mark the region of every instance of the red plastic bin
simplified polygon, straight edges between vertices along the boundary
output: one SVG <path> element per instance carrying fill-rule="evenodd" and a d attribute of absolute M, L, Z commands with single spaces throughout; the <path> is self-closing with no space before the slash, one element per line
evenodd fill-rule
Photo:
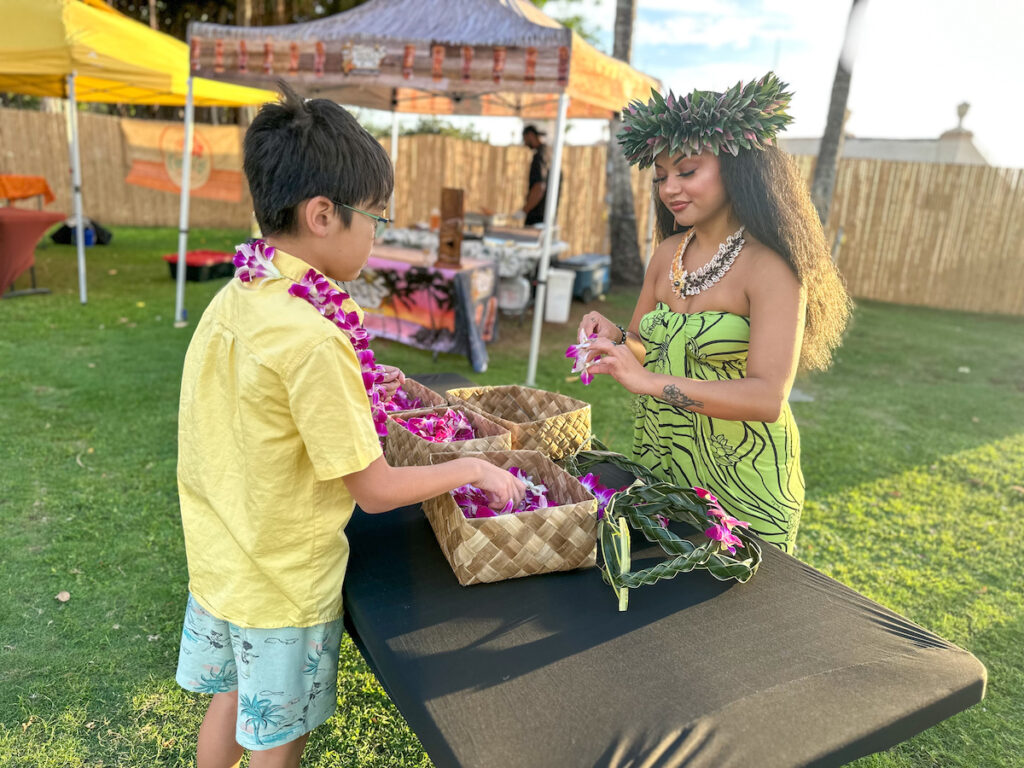
<path fill-rule="evenodd" d="M 235 268 L 233 262 L 234 254 L 209 250 L 196 250 L 186 252 L 186 280 L 190 281 L 199 282 L 228 277 L 233 277 Z M 176 279 L 177 271 L 178 253 L 162 255 L 163 260 L 168 263 L 172 279 Z"/>

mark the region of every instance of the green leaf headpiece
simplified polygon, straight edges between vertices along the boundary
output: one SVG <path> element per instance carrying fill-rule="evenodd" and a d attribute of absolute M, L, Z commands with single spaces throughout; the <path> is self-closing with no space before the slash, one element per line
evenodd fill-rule
<path fill-rule="evenodd" d="M 784 90 L 789 86 L 770 71 L 759 80 L 743 85 L 742 81 L 723 93 L 697 90 L 680 99 L 669 90 L 667 98 L 652 89 L 652 98 L 645 104 L 635 100 L 627 106 L 622 116 L 623 127 L 617 138 L 630 164 L 639 164 L 641 169 L 652 165 L 655 157 L 667 148 L 671 156 L 683 155 L 687 157 L 709 150 L 717 156 L 722 149 L 735 156 L 740 149 L 760 149 L 773 144 L 776 134 L 793 120 L 786 110 L 793 94 Z"/>

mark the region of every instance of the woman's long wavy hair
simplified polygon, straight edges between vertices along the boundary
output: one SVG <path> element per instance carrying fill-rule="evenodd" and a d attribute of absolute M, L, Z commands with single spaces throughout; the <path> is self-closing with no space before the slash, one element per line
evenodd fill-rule
<path fill-rule="evenodd" d="M 800 356 L 800 368 L 824 370 L 830 365 L 833 351 L 840 343 L 852 310 L 852 304 L 842 279 L 832 260 L 820 221 L 806 185 L 797 167 L 790 156 L 774 145 L 761 150 L 742 150 L 735 156 L 723 152 L 720 156 L 720 173 L 726 193 L 737 218 L 756 239 L 783 257 L 795 273 L 804 289 L 807 303 L 804 336 Z M 654 199 L 659 240 L 679 232 L 673 214 L 661 202 L 655 188 Z"/>

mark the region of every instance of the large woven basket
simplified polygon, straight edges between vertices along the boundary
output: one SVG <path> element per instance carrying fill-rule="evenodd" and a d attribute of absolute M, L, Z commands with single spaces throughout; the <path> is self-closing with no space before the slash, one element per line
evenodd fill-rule
<path fill-rule="evenodd" d="M 446 401 L 445 397 L 414 380 L 407 378 L 402 386 L 402 388 L 411 399 L 419 398 L 423 404 L 418 408 L 427 408 L 445 405 Z M 394 413 L 403 415 L 415 409 L 410 409 L 405 411 L 395 411 Z"/>
<path fill-rule="evenodd" d="M 476 438 L 446 443 L 434 443 L 417 436 L 399 424 L 389 414 L 388 423 L 388 439 L 386 445 L 387 461 L 392 466 L 420 466 L 430 464 L 430 456 L 436 453 L 457 453 L 511 450 L 511 434 L 509 430 L 470 408 L 456 407 L 451 409 L 462 413 L 472 426 Z M 408 419 L 416 416 L 444 414 L 448 409 L 448 405 L 400 412 L 401 418 Z"/>
<path fill-rule="evenodd" d="M 516 465 L 548 488 L 550 499 L 559 505 L 532 512 L 467 519 L 449 493 L 428 500 L 422 505 L 441 548 L 461 585 L 494 582 L 531 575 L 594 566 L 596 558 L 597 501 L 576 479 L 537 451 L 499 451 L 474 455 L 506 469 Z M 437 464 L 464 454 L 433 454 L 431 461 Z"/>
<path fill-rule="evenodd" d="M 464 405 L 475 410 L 512 431 L 512 449 L 537 450 L 555 461 L 590 447 L 591 427 L 591 411 L 588 403 L 561 394 L 515 385 L 489 387 L 473 387 L 448 390 L 446 395 L 451 405 Z"/>

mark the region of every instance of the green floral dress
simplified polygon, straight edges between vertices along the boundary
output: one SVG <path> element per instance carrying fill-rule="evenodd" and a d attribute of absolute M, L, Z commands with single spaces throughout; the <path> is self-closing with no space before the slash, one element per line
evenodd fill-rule
<path fill-rule="evenodd" d="M 773 423 L 724 420 L 676 408 L 651 395 L 637 397 L 633 449 L 636 459 L 663 479 L 686 487 L 701 486 L 716 495 L 727 513 L 750 523 L 750 531 L 790 553 L 793 549 L 804 498 L 804 481 L 800 465 L 799 434 L 788 403 L 784 405 L 780 418 Z M 639 330 L 646 347 L 645 367 L 653 372 L 705 381 L 735 380 L 745 376 L 750 334 L 750 318 L 722 311 L 680 314 L 659 303 L 653 311 L 643 316 Z"/>

